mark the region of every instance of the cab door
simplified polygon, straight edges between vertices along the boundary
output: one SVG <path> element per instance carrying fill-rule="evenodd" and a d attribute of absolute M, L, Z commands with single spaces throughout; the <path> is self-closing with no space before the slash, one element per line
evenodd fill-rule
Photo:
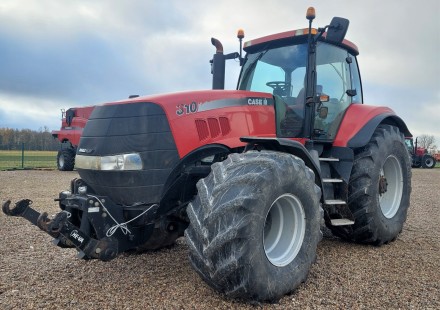
<path fill-rule="evenodd" d="M 316 105 L 313 134 L 315 139 L 320 140 L 333 140 L 335 137 L 346 110 L 351 103 L 362 103 L 362 92 L 356 58 L 348 53 L 345 49 L 325 43 L 321 42 L 318 45 L 316 59 L 317 85 L 316 90 L 318 95 L 328 95 L 328 101 L 322 102 Z"/>

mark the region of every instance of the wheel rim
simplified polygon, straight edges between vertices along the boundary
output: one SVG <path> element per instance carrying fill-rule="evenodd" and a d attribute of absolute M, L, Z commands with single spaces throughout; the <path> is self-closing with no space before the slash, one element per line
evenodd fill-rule
<path fill-rule="evenodd" d="M 379 201 L 381 210 L 383 214 L 386 218 L 392 218 L 397 212 L 400 206 L 401 199 L 403 192 L 403 177 L 401 165 L 398 159 L 393 155 L 387 156 L 387 158 L 380 173 L 379 184 Z"/>
<path fill-rule="evenodd" d="M 59 156 L 59 167 L 61 167 L 61 169 L 64 165 L 64 155 L 61 154 L 61 156 Z"/>
<path fill-rule="evenodd" d="M 286 266 L 294 260 L 300 250 L 304 240 L 306 224 L 305 213 L 301 202 L 296 196 L 289 194 L 284 194 L 277 198 L 271 207 L 265 219 L 264 236 L 263 240 L 264 244 L 264 248 L 266 256 L 271 263 L 276 266 Z"/>
<path fill-rule="evenodd" d="M 425 161 L 425 166 L 430 167 L 433 165 L 433 159 L 429 158 L 428 157 Z"/>

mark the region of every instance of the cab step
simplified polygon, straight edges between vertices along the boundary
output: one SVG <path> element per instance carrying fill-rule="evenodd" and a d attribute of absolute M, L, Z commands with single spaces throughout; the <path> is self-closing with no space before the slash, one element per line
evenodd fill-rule
<path fill-rule="evenodd" d="M 346 201 L 337 199 L 334 199 L 330 200 L 325 200 L 324 203 L 328 205 L 343 205 L 347 204 Z"/>
<path fill-rule="evenodd" d="M 339 219 L 331 219 L 331 225 L 334 226 L 342 226 L 353 225 L 355 222 L 349 219 L 343 218 Z"/>
<path fill-rule="evenodd" d="M 319 160 L 322 161 L 337 162 L 339 162 L 339 158 L 331 157 L 320 157 Z"/>
<path fill-rule="evenodd" d="M 342 183 L 343 181 L 342 179 L 334 178 L 324 178 L 321 180 L 325 183 Z"/>

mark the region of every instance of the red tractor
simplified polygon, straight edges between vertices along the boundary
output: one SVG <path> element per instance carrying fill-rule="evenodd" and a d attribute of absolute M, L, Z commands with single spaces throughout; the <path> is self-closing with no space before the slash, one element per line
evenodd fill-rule
<path fill-rule="evenodd" d="M 75 158 L 77 147 L 78 146 L 83 129 L 94 108 L 92 105 L 88 107 L 82 107 L 70 108 L 66 111 L 62 110 L 62 124 L 60 130 L 56 131 L 52 131 L 52 136 L 60 141 L 61 145 L 57 155 L 57 166 L 60 171 L 73 171 L 75 164 Z"/>
<path fill-rule="evenodd" d="M 411 164 L 403 138 L 412 136 L 406 125 L 390 108 L 363 104 L 362 88 L 357 62 L 358 48 L 344 38 L 349 24 L 347 19 L 336 17 L 324 28 L 313 29 L 314 9 L 310 8 L 307 14 L 309 28 L 279 33 L 244 43 L 245 57 L 240 52 L 224 55 L 221 42 L 211 39 L 217 50 L 212 60 L 213 90 L 187 92 L 132 98 L 95 107 L 83 132 L 76 156 L 76 168 L 81 178 L 72 180 L 70 190 L 61 192 L 58 199 L 61 212 L 51 218 L 32 209 L 28 199 L 21 200 L 11 209 L 9 200 L 3 204 L 5 214 L 24 217 L 55 238 L 55 243 L 61 247 L 75 247 L 82 258 L 109 261 L 123 251 L 157 249 L 171 244 L 179 237 L 185 235 L 193 268 L 209 286 L 230 297 L 258 301 L 275 301 L 296 288 L 305 280 L 316 257 L 317 246 L 322 237 L 321 224 L 327 225 L 335 235 L 353 242 L 378 245 L 394 241 L 402 229 L 410 202 L 411 182 Z M 225 60 L 238 58 L 242 68 L 236 90 L 223 90 Z M 239 31 L 240 46 L 244 34 Z"/>
<path fill-rule="evenodd" d="M 413 143 L 413 138 L 406 138 L 405 142 L 408 150 L 410 154 L 412 161 L 412 167 L 417 168 L 424 167 L 422 168 L 427 168 L 431 169 L 435 167 L 437 160 L 436 156 L 434 154 L 434 156 L 428 153 L 427 149 L 422 147 L 418 147 L 417 137 L 415 140 L 415 143 Z"/>

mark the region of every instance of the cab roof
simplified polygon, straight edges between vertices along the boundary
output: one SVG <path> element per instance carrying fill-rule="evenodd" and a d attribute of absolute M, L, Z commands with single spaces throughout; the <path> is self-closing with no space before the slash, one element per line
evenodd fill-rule
<path fill-rule="evenodd" d="M 243 49 L 247 52 L 251 52 L 259 49 L 263 46 L 269 43 L 277 43 L 281 45 L 288 44 L 291 39 L 297 39 L 294 41 L 300 42 L 303 40 L 306 42 L 309 31 L 308 27 L 303 29 L 293 30 L 270 35 L 259 38 L 245 42 Z M 336 45 L 348 50 L 352 54 L 356 56 L 359 52 L 358 47 L 353 43 L 345 39 L 341 43 Z M 317 29 L 313 28 L 311 30 L 312 36 L 318 33 Z M 325 42 L 326 33 L 318 40 Z M 333 42 L 329 42 L 327 43 L 336 44 Z"/>

